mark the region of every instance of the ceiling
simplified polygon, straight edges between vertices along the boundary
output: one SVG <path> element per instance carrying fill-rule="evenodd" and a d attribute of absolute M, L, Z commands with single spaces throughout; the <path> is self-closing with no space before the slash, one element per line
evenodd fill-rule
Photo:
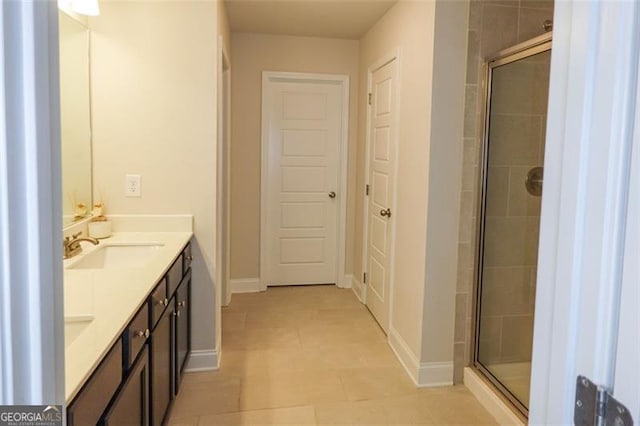
<path fill-rule="evenodd" d="M 225 0 L 231 30 L 237 32 L 244 32 L 351 39 L 360 39 L 398 0 Z"/>

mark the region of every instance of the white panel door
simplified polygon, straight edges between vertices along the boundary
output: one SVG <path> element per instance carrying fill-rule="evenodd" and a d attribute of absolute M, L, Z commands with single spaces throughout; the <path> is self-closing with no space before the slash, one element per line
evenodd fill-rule
<path fill-rule="evenodd" d="M 395 59 L 371 73 L 371 99 L 369 137 L 369 175 L 368 179 L 369 191 L 368 201 L 366 269 L 367 279 L 366 304 L 385 332 L 388 330 L 390 303 L 389 293 L 390 289 L 391 222 L 392 218 L 391 205 L 393 188 L 395 139 L 395 100 L 397 67 Z"/>
<path fill-rule="evenodd" d="M 264 90 L 265 98 L 263 116 L 268 121 L 266 129 L 268 156 L 267 168 L 266 209 L 266 250 L 264 262 L 266 285 L 316 284 L 336 283 L 337 275 L 338 239 L 338 198 L 345 195 L 338 193 L 339 175 L 339 156 L 342 127 L 343 98 L 341 85 L 330 82 L 267 80 Z"/>

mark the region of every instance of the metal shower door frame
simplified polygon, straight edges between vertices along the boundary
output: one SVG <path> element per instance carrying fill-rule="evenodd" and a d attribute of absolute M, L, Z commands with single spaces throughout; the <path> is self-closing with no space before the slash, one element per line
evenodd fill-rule
<path fill-rule="evenodd" d="M 552 33 L 550 32 L 503 50 L 489 57 L 485 64 L 486 70 L 484 84 L 485 89 L 482 115 L 483 127 L 479 183 L 480 189 L 476 210 L 478 220 L 476 226 L 476 243 L 474 271 L 473 314 L 474 321 L 473 336 L 472 367 L 479 371 L 481 375 L 492 386 L 524 417 L 528 417 L 528 408 L 522 404 L 501 381 L 479 362 L 480 327 L 482 279 L 482 272 L 484 252 L 485 223 L 484 219 L 486 210 L 487 181 L 491 96 L 493 69 L 523 59 L 551 50 L 552 44 Z"/>

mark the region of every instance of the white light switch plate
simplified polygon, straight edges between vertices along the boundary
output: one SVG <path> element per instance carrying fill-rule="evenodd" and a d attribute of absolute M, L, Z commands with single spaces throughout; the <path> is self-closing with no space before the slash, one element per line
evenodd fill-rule
<path fill-rule="evenodd" d="M 141 197 L 141 175 L 127 174 L 125 180 L 125 197 Z"/>

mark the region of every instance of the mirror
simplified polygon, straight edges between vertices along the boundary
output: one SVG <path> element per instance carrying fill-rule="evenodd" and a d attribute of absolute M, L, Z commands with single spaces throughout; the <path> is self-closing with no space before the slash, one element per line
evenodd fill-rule
<path fill-rule="evenodd" d="M 59 16 L 60 86 L 61 114 L 63 223 L 63 227 L 90 215 L 92 204 L 92 169 L 90 91 L 89 34 L 88 27 L 60 10 Z"/>

